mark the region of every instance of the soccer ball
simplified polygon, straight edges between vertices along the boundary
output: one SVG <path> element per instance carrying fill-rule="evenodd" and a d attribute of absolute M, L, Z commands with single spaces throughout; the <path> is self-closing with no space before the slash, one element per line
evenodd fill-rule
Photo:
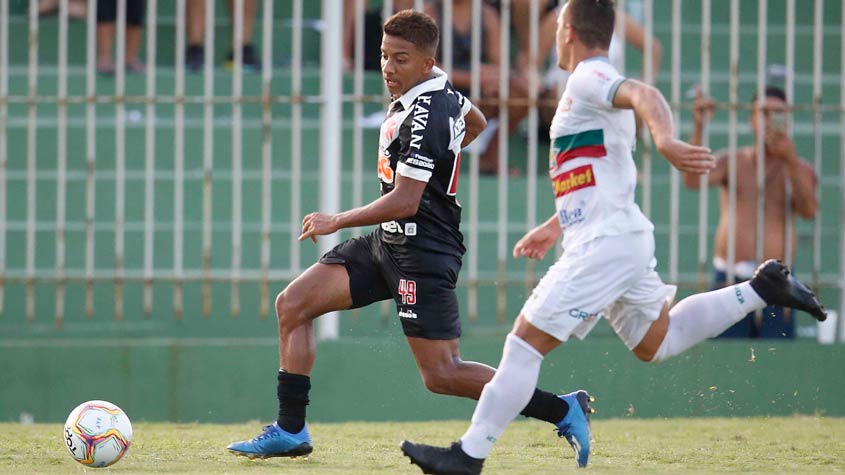
<path fill-rule="evenodd" d="M 125 453 L 130 445 L 133 434 L 132 428 L 129 418 L 118 406 L 106 401 L 92 400 L 79 405 L 70 413 L 65 424 L 63 434 L 66 446 L 72 457 L 78 462 L 91 467 L 98 468 L 110 466 L 119 460 Z"/>

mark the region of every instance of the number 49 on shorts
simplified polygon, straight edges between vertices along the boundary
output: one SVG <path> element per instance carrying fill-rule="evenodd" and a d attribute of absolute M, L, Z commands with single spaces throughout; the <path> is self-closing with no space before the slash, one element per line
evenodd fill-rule
<path fill-rule="evenodd" d="M 401 296 L 402 304 L 407 305 L 414 305 L 416 302 L 416 282 L 413 280 L 400 279 L 398 289 L 398 294 Z"/>

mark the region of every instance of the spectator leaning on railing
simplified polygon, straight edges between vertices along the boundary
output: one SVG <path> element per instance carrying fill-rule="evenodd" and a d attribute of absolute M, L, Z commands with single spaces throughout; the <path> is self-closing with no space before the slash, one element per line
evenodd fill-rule
<path fill-rule="evenodd" d="M 758 264 L 756 257 L 757 204 L 758 188 L 756 180 L 757 162 L 757 146 L 765 147 L 765 194 L 763 259 L 785 259 L 785 234 L 788 229 L 795 243 L 795 222 L 786 223 L 786 185 L 791 184 L 792 192 L 791 208 L 793 212 L 806 219 L 814 219 L 818 206 L 815 194 L 817 180 L 812 167 L 797 154 L 794 143 L 787 133 L 787 107 L 786 96 L 782 88 L 766 87 L 764 100 L 752 99 L 750 122 L 754 135 L 754 144 L 739 148 L 736 153 L 737 170 L 735 219 L 737 224 L 734 271 L 737 281 L 749 280 Z M 716 166 L 707 177 L 707 185 L 720 187 L 720 219 L 717 230 L 714 249 L 714 285 L 718 287 L 726 285 L 728 239 L 729 211 L 728 151 L 717 152 Z M 791 310 L 785 311 L 780 307 L 767 307 L 759 318 L 750 314 L 723 333 L 722 337 L 749 338 L 794 338 L 795 324 Z M 703 96 L 698 88 L 693 109 L 693 131 L 689 140 L 690 144 L 701 144 L 704 124 L 709 120 L 714 109 L 714 101 Z M 698 188 L 700 183 L 698 175 L 684 174 L 686 187 Z M 759 109 L 764 121 L 764 135 L 759 138 L 757 124 Z"/>

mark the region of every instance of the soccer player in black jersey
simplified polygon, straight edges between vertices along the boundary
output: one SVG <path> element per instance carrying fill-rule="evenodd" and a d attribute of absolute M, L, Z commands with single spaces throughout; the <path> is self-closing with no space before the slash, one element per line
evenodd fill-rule
<path fill-rule="evenodd" d="M 231 444 L 228 449 L 235 454 L 255 458 L 298 456 L 312 452 L 312 445 L 305 419 L 315 348 L 312 320 L 328 312 L 361 307 L 392 298 L 425 386 L 432 392 L 476 399 L 496 371 L 487 365 L 462 360 L 459 353 L 460 321 L 455 289 L 465 248 L 459 228 L 461 209 L 456 200 L 461 150 L 487 125 L 482 113 L 450 85 L 445 74 L 434 65 L 439 31 L 433 20 L 423 13 L 405 10 L 390 17 L 384 25 L 381 59 L 384 82 L 393 100 L 380 131 L 378 162 L 381 197 L 367 205 L 337 214 L 311 213 L 303 219 L 300 241 L 330 234 L 344 228 L 378 225 L 372 233 L 342 242 L 286 287 L 276 300 L 280 340 L 280 369 L 278 375 L 279 419 L 254 439 Z M 569 406 L 555 394 L 537 390 L 522 414 L 557 424 L 563 419 Z"/>

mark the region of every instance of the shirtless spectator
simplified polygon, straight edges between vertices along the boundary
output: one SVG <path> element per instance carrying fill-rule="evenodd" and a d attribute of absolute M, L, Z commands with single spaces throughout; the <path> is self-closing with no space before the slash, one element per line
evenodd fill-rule
<path fill-rule="evenodd" d="M 756 230 L 757 214 L 756 149 L 762 142 L 765 148 L 766 185 L 764 219 L 765 233 L 763 259 L 785 259 L 785 234 L 787 225 L 795 243 L 795 222 L 786 223 L 786 188 L 788 182 L 792 189 L 792 212 L 806 219 L 814 219 L 818 205 L 815 195 L 817 181 L 811 166 L 796 154 L 794 143 L 787 133 L 787 104 L 784 90 L 774 87 L 767 87 L 762 105 L 765 135 L 761 138 L 757 136 L 757 117 L 761 102 L 753 98 L 750 124 L 755 136 L 754 145 L 738 148 L 736 156 L 736 232 L 734 273 L 737 281 L 748 280 L 756 267 Z M 717 152 L 717 164 L 707 178 L 708 186 L 720 186 L 720 219 L 716 234 L 713 263 L 715 286 L 726 286 L 729 213 L 728 152 Z M 792 311 L 785 312 L 781 307 L 766 307 L 760 319 L 751 314 L 724 332 L 722 337 L 747 338 L 793 338 L 795 327 Z M 699 89 L 696 95 L 693 111 L 694 127 L 689 143 L 697 145 L 701 144 L 703 126 L 710 118 L 714 109 L 713 101 L 702 96 Z M 684 174 L 686 187 L 697 189 L 700 183 L 698 175 Z"/>

